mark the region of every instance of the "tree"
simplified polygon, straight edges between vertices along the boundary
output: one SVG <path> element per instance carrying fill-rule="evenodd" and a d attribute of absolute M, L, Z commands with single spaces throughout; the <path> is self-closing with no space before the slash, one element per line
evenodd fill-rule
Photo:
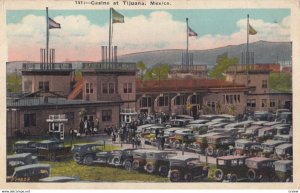
<path fill-rule="evenodd" d="M 152 69 L 152 73 L 156 80 L 163 80 L 168 79 L 168 75 L 170 70 L 170 68 L 168 64 L 157 64 L 159 65 L 155 65 Z"/>
<path fill-rule="evenodd" d="M 141 80 L 145 79 L 144 78 L 144 74 L 146 69 L 147 69 L 146 65 L 143 61 L 139 61 L 137 64 L 137 67 L 140 71 L 141 76 Z"/>
<path fill-rule="evenodd" d="M 9 74 L 7 76 L 7 92 L 18 93 L 20 93 L 22 90 L 22 79 L 21 74 L 20 76 L 17 72 L 13 72 L 15 73 Z"/>
<path fill-rule="evenodd" d="M 274 91 L 283 92 L 291 92 L 292 90 L 292 76 L 290 74 L 284 73 L 271 73 L 269 77 L 269 81 L 270 89 Z"/>
<path fill-rule="evenodd" d="M 224 75 L 223 74 L 230 66 L 238 64 L 239 61 L 238 58 L 234 57 L 233 58 L 229 58 L 227 53 L 225 53 L 219 56 L 218 57 L 216 63 L 217 61 L 217 63 L 210 72 L 209 75 L 210 77 L 220 79 L 224 79 Z"/>

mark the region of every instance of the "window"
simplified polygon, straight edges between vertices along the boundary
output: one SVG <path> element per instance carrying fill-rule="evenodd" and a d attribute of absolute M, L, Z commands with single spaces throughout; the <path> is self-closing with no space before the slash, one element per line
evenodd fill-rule
<path fill-rule="evenodd" d="M 247 99 L 247 107 L 256 107 L 256 99 Z"/>
<path fill-rule="evenodd" d="M 113 83 L 109 83 L 109 94 L 114 94 L 115 92 L 115 84 Z"/>
<path fill-rule="evenodd" d="M 169 97 L 167 96 L 162 96 L 160 97 L 159 98 L 159 106 L 168 106 L 169 102 Z"/>
<path fill-rule="evenodd" d="M 103 83 L 102 86 L 102 93 L 104 94 L 108 94 L 108 90 L 107 83 Z"/>
<path fill-rule="evenodd" d="M 229 104 L 240 103 L 240 95 L 223 95 L 223 104 Z"/>
<path fill-rule="evenodd" d="M 39 90 L 45 91 L 48 92 L 49 90 L 49 81 L 40 81 L 39 84 Z"/>
<path fill-rule="evenodd" d="M 175 105 L 185 105 L 186 103 L 185 96 L 183 95 L 179 95 L 181 96 L 177 96 L 175 101 Z"/>
<path fill-rule="evenodd" d="M 132 83 L 124 83 L 123 85 L 124 89 L 124 93 L 132 93 Z"/>
<path fill-rule="evenodd" d="M 276 105 L 275 100 L 274 99 L 270 99 L 270 107 L 275 107 Z"/>
<path fill-rule="evenodd" d="M 26 92 L 30 92 L 28 93 L 32 92 L 32 81 L 30 80 L 28 80 L 24 82 L 24 91 Z"/>
<path fill-rule="evenodd" d="M 103 122 L 112 121 L 112 110 L 103 110 L 102 113 L 102 120 Z"/>
<path fill-rule="evenodd" d="M 36 115 L 35 113 L 32 113 L 28 114 L 24 114 L 24 127 L 36 126 Z"/>
<path fill-rule="evenodd" d="M 262 99 L 262 103 L 261 107 L 267 107 L 267 99 Z"/>
<path fill-rule="evenodd" d="M 267 80 L 262 80 L 262 88 L 267 88 Z"/>
<path fill-rule="evenodd" d="M 86 94 L 90 94 L 93 93 L 93 83 L 86 83 Z"/>
<path fill-rule="evenodd" d="M 143 107 L 151 107 L 151 97 L 142 97 L 142 99 L 140 101 L 140 106 Z"/>

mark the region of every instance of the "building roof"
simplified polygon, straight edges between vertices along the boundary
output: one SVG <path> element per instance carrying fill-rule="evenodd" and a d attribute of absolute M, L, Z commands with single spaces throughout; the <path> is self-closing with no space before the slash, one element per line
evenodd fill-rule
<path fill-rule="evenodd" d="M 6 103 L 7 101 L 7 106 L 8 108 L 33 107 L 42 107 L 61 106 L 69 105 L 67 106 L 76 105 L 84 105 L 101 104 L 122 103 L 122 101 L 118 101 L 114 102 L 110 101 L 95 101 L 75 100 L 69 100 L 64 98 L 44 97 L 25 97 L 23 98 L 7 98 Z"/>
<path fill-rule="evenodd" d="M 174 92 L 186 90 L 195 91 L 195 92 L 199 90 L 207 91 L 211 89 L 248 89 L 243 85 L 239 84 L 235 84 L 221 80 L 213 79 L 175 79 L 177 80 L 171 79 L 167 79 L 169 80 L 155 80 L 143 81 L 137 80 L 136 83 L 136 89 L 137 93 L 147 92 L 174 91 Z"/>

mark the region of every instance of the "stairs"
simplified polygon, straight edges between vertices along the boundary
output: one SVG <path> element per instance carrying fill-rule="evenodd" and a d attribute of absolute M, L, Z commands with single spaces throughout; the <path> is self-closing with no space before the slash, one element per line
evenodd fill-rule
<path fill-rule="evenodd" d="M 83 80 L 78 80 L 80 81 L 77 81 L 73 88 L 73 89 L 68 96 L 69 101 L 70 100 L 73 100 L 77 98 L 80 93 L 82 92 L 83 88 Z"/>

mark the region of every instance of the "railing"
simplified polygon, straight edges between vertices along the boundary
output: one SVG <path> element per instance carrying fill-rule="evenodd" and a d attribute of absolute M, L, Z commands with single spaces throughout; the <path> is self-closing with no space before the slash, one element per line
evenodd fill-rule
<path fill-rule="evenodd" d="M 172 69 L 172 70 L 177 71 L 182 71 L 180 70 L 189 71 L 205 71 L 207 70 L 207 66 L 205 65 L 174 65 Z"/>
<path fill-rule="evenodd" d="M 66 118 L 65 114 L 60 114 L 58 115 L 49 115 L 49 120 L 59 120 L 66 119 Z"/>
<path fill-rule="evenodd" d="M 33 71 L 43 71 L 60 70 L 72 70 L 72 63 L 53 63 L 49 64 L 39 63 L 23 63 L 22 68 L 22 70 Z"/>
<path fill-rule="evenodd" d="M 125 108 L 121 109 L 121 112 L 119 113 L 125 114 L 129 114 L 136 113 L 136 112 L 135 108 Z"/>
<path fill-rule="evenodd" d="M 136 64 L 134 63 L 110 63 L 110 64 L 106 62 L 98 62 L 96 63 L 83 63 L 82 65 L 82 69 L 85 70 L 91 70 L 108 71 L 136 71 Z"/>

